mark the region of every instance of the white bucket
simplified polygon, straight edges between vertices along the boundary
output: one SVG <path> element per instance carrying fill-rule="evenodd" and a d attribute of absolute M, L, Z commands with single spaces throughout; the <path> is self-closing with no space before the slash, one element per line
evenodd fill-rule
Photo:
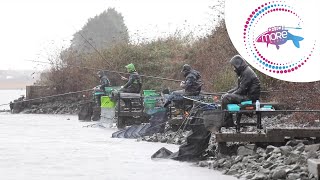
<path fill-rule="evenodd" d="M 103 108 L 102 106 L 101 111 L 101 115 L 100 122 L 102 126 L 107 127 L 112 127 L 114 122 L 115 113 L 115 109 L 113 108 Z"/>

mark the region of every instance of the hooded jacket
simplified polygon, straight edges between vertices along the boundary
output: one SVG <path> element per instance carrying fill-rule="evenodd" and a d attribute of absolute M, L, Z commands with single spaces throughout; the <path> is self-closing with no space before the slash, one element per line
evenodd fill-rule
<path fill-rule="evenodd" d="M 260 81 L 256 74 L 247 64 L 241 56 L 237 55 L 230 60 L 230 62 L 235 68 L 235 70 L 238 76 L 238 83 L 237 87 L 227 92 L 230 93 L 246 96 L 251 100 L 256 100 L 260 98 L 260 92 L 261 90 L 260 85 Z"/>
<path fill-rule="evenodd" d="M 126 66 L 127 69 L 130 74 L 129 78 L 127 82 L 123 87 L 124 88 L 128 90 L 128 92 L 133 93 L 140 93 L 142 85 L 141 80 L 141 78 L 139 74 L 137 73 L 133 64 L 130 64 Z"/>
<path fill-rule="evenodd" d="M 100 79 L 100 83 L 101 85 L 100 89 L 104 91 L 105 89 L 105 87 L 111 86 L 111 85 L 110 81 L 105 73 L 101 71 L 100 72 L 99 70 L 98 75 Z"/>
<path fill-rule="evenodd" d="M 195 94 L 193 95 L 198 95 L 200 93 L 202 85 L 202 81 L 200 80 L 201 76 L 199 72 L 193 69 L 190 69 L 192 70 L 183 71 L 185 78 L 185 92 L 188 93 Z"/>
<path fill-rule="evenodd" d="M 103 75 L 100 79 L 101 86 L 102 85 L 107 87 L 108 86 L 110 86 L 110 82 L 106 75 Z"/>

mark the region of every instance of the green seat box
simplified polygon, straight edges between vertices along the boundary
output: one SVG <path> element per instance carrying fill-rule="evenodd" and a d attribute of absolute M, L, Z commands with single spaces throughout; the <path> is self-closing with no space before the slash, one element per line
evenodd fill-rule
<path fill-rule="evenodd" d="M 236 104 L 228 104 L 227 107 L 228 111 L 239 111 L 240 110 L 240 106 Z"/>
<path fill-rule="evenodd" d="M 109 96 L 101 96 L 101 107 L 104 108 L 114 108 L 116 104 Z"/>

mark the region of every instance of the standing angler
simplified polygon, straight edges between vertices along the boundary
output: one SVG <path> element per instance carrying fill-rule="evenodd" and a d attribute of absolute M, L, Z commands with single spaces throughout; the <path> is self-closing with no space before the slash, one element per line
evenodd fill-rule
<path fill-rule="evenodd" d="M 280 47 L 280 45 L 285 44 L 288 40 L 292 40 L 292 41 L 295 46 L 295 47 L 300 48 L 300 46 L 299 42 L 303 40 L 305 38 L 298 36 L 293 35 L 287 31 L 288 28 L 286 28 L 282 26 L 276 26 L 268 28 L 268 31 L 265 32 L 260 35 L 256 38 L 256 42 L 268 43 L 267 44 L 267 48 L 269 44 L 271 44 L 275 45 L 278 50 Z M 300 28 L 293 28 L 296 29 L 302 29 Z"/>

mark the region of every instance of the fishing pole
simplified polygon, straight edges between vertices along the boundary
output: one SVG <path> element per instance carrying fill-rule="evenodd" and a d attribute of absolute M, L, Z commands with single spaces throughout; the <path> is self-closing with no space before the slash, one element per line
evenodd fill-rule
<path fill-rule="evenodd" d="M 204 102 L 194 99 L 191 98 L 186 96 L 183 96 L 184 99 L 186 99 L 196 102 L 203 104 L 210 105 L 213 103 L 208 103 Z"/>
<path fill-rule="evenodd" d="M 93 45 L 84 37 L 80 31 L 78 31 L 78 32 L 83 39 L 94 49 L 103 60 L 105 60 L 105 61 L 111 69 L 112 66 L 111 65 L 106 59 Z M 123 77 L 121 74 L 115 71 L 115 74 L 116 72 L 119 76 Z"/>
<path fill-rule="evenodd" d="M 41 100 L 47 98 L 57 97 L 67 95 L 79 93 L 83 92 L 92 91 L 92 87 L 91 89 L 83 90 L 79 91 L 71 92 L 60 94 L 53 95 L 47 96 L 36 98 L 24 100 L 13 102 L 12 102 L 13 104 L 17 103 L 26 102 L 37 100 Z M 7 103 L 5 104 L 0 104 L 0 106 L 8 105 L 11 103 Z"/>
<path fill-rule="evenodd" d="M 226 92 L 218 92 L 214 93 L 201 91 L 200 93 L 204 95 L 213 95 L 220 96 L 228 93 Z M 260 93 L 264 93 L 277 92 L 282 92 L 282 90 L 262 90 L 264 91 L 260 91 Z"/>
<path fill-rule="evenodd" d="M 72 67 L 87 69 L 92 70 L 97 70 L 109 72 L 115 72 L 126 75 L 130 75 L 130 73 L 122 72 L 118 71 L 108 70 L 96 68 L 81 66 L 77 66 L 73 65 Z M 141 77 L 145 77 L 149 78 L 160 79 L 164 80 L 177 82 L 181 82 L 182 80 L 173 79 L 160 77 L 156 76 L 142 75 L 140 74 Z M 225 94 L 228 92 L 218 92 L 214 93 L 201 91 L 201 94 L 206 95 L 213 95 L 220 96 Z M 281 92 L 281 90 L 264 90 L 266 91 L 261 91 L 261 93 L 280 92 Z M 27 61 L 36 62 L 41 63 L 52 64 L 54 63 L 41 61 L 31 60 L 24 60 Z"/>
<path fill-rule="evenodd" d="M 93 70 L 97 70 L 109 72 L 121 74 L 128 75 L 130 75 L 130 73 L 122 72 L 118 71 L 110 70 L 95 68 L 90 67 L 80 66 L 73 65 L 72 67 L 87 69 Z M 141 77 L 144 77 L 158 79 L 166 80 L 170 81 L 181 82 L 182 80 L 173 79 L 169 78 L 165 78 L 156 76 L 145 75 L 139 74 Z M 26 60 L 26 61 L 30 61 L 34 62 L 43 63 L 51 64 L 53 63 L 41 61 L 30 60 Z"/>

